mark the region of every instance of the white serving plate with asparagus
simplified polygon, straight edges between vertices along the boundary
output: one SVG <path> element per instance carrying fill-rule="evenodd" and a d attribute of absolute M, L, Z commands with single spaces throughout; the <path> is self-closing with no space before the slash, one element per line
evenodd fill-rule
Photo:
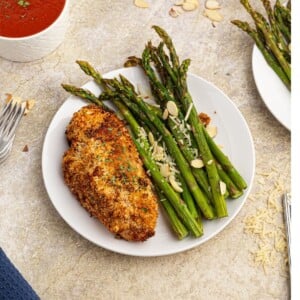
<path fill-rule="evenodd" d="M 126 64 L 138 63 L 138 67 L 125 68 L 113 71 L 103 76 L 86 61 L 77 61 L 82 70 L 94 79 L 81 88 L 63 84 L 63 89 L 73 94 L 62 106 L 52 120 L 45 139 L 42 162 L 44 181 L 51 200 L 60 214 L 71 227 L 87 239 L 104 248 L 124 254 L 140 256 L 157 256 L 171 254 L 192 248 L 210 239 L 223 229 L 235 217 L 242 207 L 251 189 L 254 173 L 255 158 L 252 138 L 248 127 L 242 115 L 232 102 L 217 88 L 203 79 L 187 72 L 190 63 L 188 59 L 180 62 L 170 38 L 162 28 L 154 26 L 155 30 L 164 42 L 155 47 L 149 42 L 146 46 L 141 58 L 131 57 Z M 127 121 L 131 134 L 144 165 L 156 189 L 161 208 L 155 236 L 142 243 L 132 243 L 117 239 L 111 234 L 97 221 L 91 218 L 79 204 L 64 183 L 61 168 L 61 159 L 67 147 L 64 131 L 74 112 L 87 103 L 80 98 L 111 109 Z M 199 120 L 199 113 L 204 113 L 212 119 L 212 123 L 219 132 L 216 140 L 211 137 L 204 121 Z M 145 98 L 142 94 L 141 89 L 151 91 Z M 165 44 L 167 52 L 163 49 Z"/>
<path fill-rule="evenodd" d="M 291 93 L 272 69 L 267 63 L 258 48 L 254 45 L 252 56 L 252 70 L 255 82 L 260 95 L 267 108 L 278 121 L 289 130 L 291 130 Z"/>
<path fill-rule="evenodd" d="M 262 0 L 262 7 L 254 8 L 249 0 L 243 0 L 241 3 L 254 23 L 253 25 L 247 21 L 233 20 L 232 23 L 249 35 L 255 43 L 252 55 L 252 70 L 256 85 L 262 99 L 269 110 L 278 121 L 289 130 L 291 129 L 290 111 L 291 107 L 291 10 L 291 1 L 280 1 L 272 2 L 268 0 Z"/>
<path fill-rule="evenodd" d="M 218 133 L 215 139 L 243 176 L 248 186 L 240 198 L 227 200 L 228 217 L 214 220 L 203 220 L 203 226 L 204 234 L 198 238 L 189 236 L 179 241 L 172 231 L 164 212 L 161 208 L 155 236 L 143 243 L 131 243 L 123 240 L 117 239 L 106 230 L 98 221 L 91 217 L 80 205 L 65 185 L 61 170 L 61 157 L 68 147 L 65 137 L 65 129 L 73 114 L 88 103 L 74 96 L 70 96 L 56 113 L 48 129 L 44 143 L 42 161 L 44 182 L 51 201 L 63 219 L 76 231 L 85 238 L 99 246 L 115 252 L 135 256 L 162 256 L 181 252 L 198 246 L 212 238 L 228 225 L 236 216 L 243 206 L 251 189 L 255 170 L 255 155 L 252 137 L 246 122 L 239 110 L 229 98 L 220 90 L 212 84 L 194 74 L 187 74 L 188 86 L 198 112 L 204 112 L 211 116 L 213 125 L 218 128 Z M 149 86 L 142 72 L 139 68 L 134 67 L 116 70 L 105 74 L 104 78 L 113 78 L 121 74 L 131 81 L 136 86 Z M 101 91 L 99 87 L 94 81 L 90 81 L 82 87 L 98 95 Z"/>

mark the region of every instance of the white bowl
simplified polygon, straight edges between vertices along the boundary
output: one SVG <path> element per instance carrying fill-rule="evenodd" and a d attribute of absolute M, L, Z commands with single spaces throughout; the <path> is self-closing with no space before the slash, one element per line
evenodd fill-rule
<path fill-rule="evenodd" d="M 29 36 L 21 37 L 6 37 L 0 36 L 0 56 L 6 59 L 13 61 L 23 62 L 27 62 L 39 59 L 47 55 L 56 49 L 60 45 L 64 38 L 67 28 L 68 23 L 69 5 L 70 0 L 65 0 L 65 4 L 63 9 L 57 19 L 49 26 L 45 29 L 35 34 Z"/>

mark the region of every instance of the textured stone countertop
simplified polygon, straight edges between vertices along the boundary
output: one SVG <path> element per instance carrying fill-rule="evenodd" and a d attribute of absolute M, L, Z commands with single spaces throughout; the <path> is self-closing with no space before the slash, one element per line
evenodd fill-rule
<path fill-rule="evenodd" d="M 172 1 L 148 1 L 151 8 L 141 9 L 134 6 L 133 1 L 71 0 L 69 28 L 63 44 L 54 52 L 40 60 L 28 63 L 11 62 L 0 58 L 0 102 L 4 101 L 6 92 L 28 99 L 36 99 L 36 105 L 28 115 L 21 120 L 10 157 L 0 167 L 0 245 L 37 292 L 44 299 L 263 299 L 287 299 L 288 289 L 288 275 L 285 267 L 286 251 L 271 233 L 278 230 L 284 236 L 282 213 L 275 210 L 274 205 L 281 206 L 281 193 L 290 187 L 290 132 L 275 119 L 264 104 L 256 88 L 251 69 L 252 39 L 229 23 L 233 19 L 249 19 L 238 0 L 223 1 L 222 7 L 223 21 L 215 26 L 203 15 L 203 0 L 198 10 L 173 18 L 168 14 Z M 190 71 L 213 83 L 229 96 L 246 119 L 254 140 L 256 155 L 256 173 L 251 193 L 237 217 L 220 233 L 205 243 L 195 248 L 175 255 L 146 258 L 125 256 L 105 250 L 91 243 L 72 230 L 58 214 L 47 195 L 42 179 L 41 160 L 43 141 L 51 120 L 68 95 L 59 85 L 64 82 L 81 86 L 89 80 L 77 66 L 74 60 L 85 59 L 97 66 L 103 73 L 122 67 L 124 60 L 130 55 L 140 55 L 146 42 L 157 37 L 151 27 L 154 23 L 167 30 L 173 39 L 180 57 L 192 59 Z M 269 226 L 268 219 L 259 218 L 259 212 L 268 207 L 269 214 L 276 220 L 268 232 L 261 236 L 247 231 L 247 222 L 255 215 L 261 226 Z M 263 265 L 253 259 L 264 247 L 271 261 Z M 28 145 L 28 152 L 23 151 L 24 145 Z"/>

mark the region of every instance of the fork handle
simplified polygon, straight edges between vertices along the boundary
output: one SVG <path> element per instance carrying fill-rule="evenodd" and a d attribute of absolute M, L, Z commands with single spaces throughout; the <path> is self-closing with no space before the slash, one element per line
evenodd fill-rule
<path fill-rule="evenodd" d="M 286 228 L 287 241 L 288 253 L 289 266 L 291 267 L 291 257 L 290 253 L 291 237 L 291 231 L 290 227 L 291 219 L 291 197 L 289 193 L 285 193 L 283 197 L 283 204 L 284 216 Z"/>

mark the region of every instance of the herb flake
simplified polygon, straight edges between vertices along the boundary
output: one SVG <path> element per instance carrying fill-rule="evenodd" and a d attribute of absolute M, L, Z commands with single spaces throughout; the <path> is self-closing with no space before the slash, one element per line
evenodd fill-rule
<path fill-rule="evenodd" d="M 17 4 L 20 6 L 25 7 L 23 8 L 27 8 L 30 4 L 30 2 L 25 0 L 18 0 Z"/>

